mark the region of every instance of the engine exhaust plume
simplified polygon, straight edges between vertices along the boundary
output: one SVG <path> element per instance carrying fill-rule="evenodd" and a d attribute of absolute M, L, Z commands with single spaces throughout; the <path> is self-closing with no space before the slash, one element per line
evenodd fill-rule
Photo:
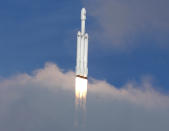
<path fill-rule="evenodd" d="M 77 107 L 78 106 L 83 109 L 85 109 L 86 102 L 87 88 L 87 79 L 82 78 L 78 77 L 76 77 L 75 82 L 75 99 L 76 97 L 75 102 Z"/>
<path fill-rule="evenodd" d="M 86 124 L 85 125 L 86 121 L 86 104 L 87 88 L 87 83 L 88 83 L 87 79 L 82 78 L 80 77 L 76 77 L 75 80 L 75 122 L 74 120 L 75 127 L 81 128 L 84 129 Z"/>

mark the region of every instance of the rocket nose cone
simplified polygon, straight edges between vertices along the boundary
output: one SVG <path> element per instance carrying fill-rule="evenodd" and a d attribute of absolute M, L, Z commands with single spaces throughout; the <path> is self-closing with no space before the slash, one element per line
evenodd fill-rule
<path fill-rule="evenodd" d="M 83 12 L 86 12 L 86 9 L 84 8 L 83 7 L 81 11 Z"/>
<path fill-rule="evenodd" d="M 81 14 L 86 15 L 86 10 L 87 9 L 83 8 L 82 7 Z"/>
<path fill-rule="evenodd" d="M 79 37 L 81 34 L 79 30 L 77 34 Z"/>
<path fill-rule="evenodd" d="M 86 9 L 84 8 L 82 8 L 81 13 L 81 19 L 86 19 Z"/>

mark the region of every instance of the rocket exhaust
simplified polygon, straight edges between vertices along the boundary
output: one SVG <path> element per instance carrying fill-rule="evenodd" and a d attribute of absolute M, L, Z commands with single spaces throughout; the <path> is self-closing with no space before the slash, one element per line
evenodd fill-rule
<path fill-rule="evenodd" d="M 80 77 L 76 77 L 75 80 L 75 117 L 74 126 L 80 128 L 85 128 L 86 124 L 86 104 L 87 90 L 87 86 L 88 80 Z"/>

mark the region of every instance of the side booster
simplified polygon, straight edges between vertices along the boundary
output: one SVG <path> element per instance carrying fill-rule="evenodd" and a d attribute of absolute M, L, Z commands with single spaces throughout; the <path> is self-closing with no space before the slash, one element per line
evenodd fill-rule
<path fill-rule="evenodd" d="M 81 13 L 81 32 L 79 31 L 77 35 L 77 51 L 76 66 L 76 76 L 79 77 L 87 79 L 88 71 L 88 35 L 89 34 L 85 33 L 85 24 L 86 16 L 86 12 L 85 8 L 82 8 Z"/>

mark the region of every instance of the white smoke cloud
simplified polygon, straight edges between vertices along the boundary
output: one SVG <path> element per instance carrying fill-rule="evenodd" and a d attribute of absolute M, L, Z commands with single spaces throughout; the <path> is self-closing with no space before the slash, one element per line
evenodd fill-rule
<path fill-rule="evenodd" d="M 84 5 L 87 9 L 89 15 L 93 16 L 98 24 L 97 28 L 91 30 L 96 37 L 93 39 L 99 39 L 103 43 L 109 43 L 114 47 L 122 49 L 123 48 L 131 48 L 137 46 L 132 44 L 134 44 L 139 43 L 135 40 L 142 39 L 138 36 L 140 36 L 144 38 L 154 39 L 156 42 L 152 44 L 159 43 L 161 47 L 162 46 L 166 45 L 168 42 L 169 18 L 169 7 L 168 9 L 169 1 L 167 0 L 126 0 L 89 0 L 82 0 Z"/>
<path fill-rule="evenodd" d="M 113 100 L 117 100 L 126 101 L 130 102 L 134 104 L 143 106 L 147 108 L 160 108 L 158 107 L 164 108 L 162 107 L 168 108 L 169 106 L 169 97 L 168 95 L 164 95 L 154 89 L 155 87 L 153 89 L 152 84 L 149 80 L 145 79 L 145 81 L 144 79 L 140 85 L 139 85 L 133 82 L 130 82 L 125 85 L 124 86 L 124 87 L 119 89 L 112 85 L 111 85 L 104 81 L 93 80 L 92 84 L 89 85 L 90 88 L 89 88 L 91 92 L 95 93 L 100 96 L 105 97 L 111 98 Z"/>
<path fill-rule="evenodd" d="M 21 74 L 8 78 L 1 79 L 0 84 L 0 130 L 7 131 L 11 130 L 15 131 L 22 130 L 40 131 L 47 130 L 69 130 L 76 131 L 73 126 L 74 100 L 74 81 L 75 75 L 73 71 L 66 72 L 61 69 L 52 63 L 47 63 L 43 69 L 36 70 L 31 74 Z M 115 86 L 111 85 L 104 81 L 90 79 L 88 92 L 87 105 L 87 127 L 86 127 L 88 131 L 97 130 L 101 130 L 106 127 L 108 131 L 109 130 L 117 130 L 122 131 L 125 126 L 125 131 L 130 131 L 135 130 L 140 131 L 143 129 L 146 131 L 159 131 L 159 127 L 163 131 L 168 131 L 169 129 L 167 122 L 169 119 L 169 98 L 168 94 L 164 94 L 159 92 L 155 90 L 151 82 L 151 81 L 144 80 L 141 84 L 138 84 L 130 82 L 120 88 L 116 88 Z M 119 123 L 121 125 L 119 128 Z M 142 123 L 147 122 L 144 124 Z"/>

